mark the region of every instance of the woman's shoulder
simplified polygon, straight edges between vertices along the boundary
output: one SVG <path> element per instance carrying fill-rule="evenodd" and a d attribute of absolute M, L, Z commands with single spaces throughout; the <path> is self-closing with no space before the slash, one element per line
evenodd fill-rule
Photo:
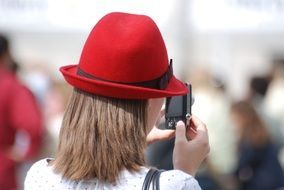
<path fill-rule="evenodd" d="M 115 185 L 107 183 L 97 181 L 96 179 L 88 180 L 84 180 L 77 182 L 63 179 L 61 175 L 54 173 L 52 167 L 48 163 L 50 159 L 42 159 L 33 164 L 27 174 L 25 181 L 25 190 L 44 189 L 83 189 L 91 187 L 94 189 L 101 189 L 102 186 L 105 189 L 141 189 L 144 179 L 149 169 L 143 166 L 140 171 L 132 173 L 126 170 L 122 171 L 119 178 L 120 178 L 119 183 Z M 169 170 L 161 173 L 160 180 L 160 190 L 168 190 L 175 189 L 180 190 L 184 189 L 191 190 L 201 190 L 199 185 L 195 178 L 190 175 L 179 170 Z"/>
<path fill-rule="evenodd" d="M 51 168 L 51 166 L 49 166 L 49 162 L 53 159 L 48 158 L 44 158 L 46 159 L 42 159 L 34 163 L 31 167 L 27 173 L 27 176 L 32 174 L 36 174 L 45 173 L 48 171 L 49 171 L 53 170 Z"/>
<path fill-rule="evenodd" d="M 52 167 L 47 163 L 52 159 L 47 158 L 38 161 L 33 164 L 27 173 L 25 181 L 25 189 L 29 190 L 38 189 L 48 189 L 49 186 L 56 182 L 61 180 L 61 177 L 53 172 Z"/>
<path fill-rule="evenodd" d="M 169 170 L 167 171 L 163 171 L 160 176 L 159 182 L 161 190 L 173 190 L 171 189 L 180 190 L 201 190 L 201 189 L 196 179 L 192 176 L 179 170 Z M 142 167 L 139 172 L 132 173 L 126 170 L 121 173 L 119 183 L 118 189 L 141 189 L 142 186 L 148 171 L 149 171 L 149 168 L 143 167 Z"/>
<path fill-rule="evenodd" d="M 49 166 L 48 167 L 48 163 L 50 159 L 46 158 L 41 160 L 40 160 L 34 163 L 30 168 L 27 173 L 27 176 L 29 176 L 33 174 L 41 173 L 46 170 Z"/>
<path fill-rule="evenodd" d="M 201 190 L 201 189 L 196 179 L 192 176 L 180 170 L 169 170 L 161 173 L 160 180 L 160 188 L 163 189 L 180 189 L 197 190 Z"/>

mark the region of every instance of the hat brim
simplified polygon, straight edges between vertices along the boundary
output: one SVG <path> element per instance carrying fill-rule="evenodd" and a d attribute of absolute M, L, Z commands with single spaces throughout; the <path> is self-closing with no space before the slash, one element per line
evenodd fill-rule
<path fill-rule="evenodd" d="M 184 95 L 188 93 L 188 90 L 184 83 L 180 81 L 173 76 L 170 80 L 168 85 L 165 89 L 161 90 L 143 87 L 124 84 L 118 83 L 114 83 L 105 81 L 86 78 L 81 76 L 77 75 L 77 65 L 68 65 L 60 68 L 60 72 L 61 71 L 66 81 L 72 86 L 87 92 L 92 93 L 98 95 L 117 98 L 130 99 L 143 99 L 156 98 L 176 96 L 180 95 Z"/>

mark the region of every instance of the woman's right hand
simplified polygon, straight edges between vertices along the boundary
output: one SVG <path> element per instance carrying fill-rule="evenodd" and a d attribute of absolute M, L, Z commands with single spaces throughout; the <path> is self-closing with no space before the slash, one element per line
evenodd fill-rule
<path fill-rule="evenodd" d="M 174 149 L 173 156 L 173 161 L 174 169 L 181 170 L 195 177 L 195 175 L 199 167 L 210 151 L 208 134 L 207 129 L 205 124 L 196 117 L 192 115 L 191 122 L 191 126 L 186 129 L 184 122 L 180 121 L 177 123 L 176 130 L 176 136 Z M 189 137 L 191 139 L 188 142 Z"/>

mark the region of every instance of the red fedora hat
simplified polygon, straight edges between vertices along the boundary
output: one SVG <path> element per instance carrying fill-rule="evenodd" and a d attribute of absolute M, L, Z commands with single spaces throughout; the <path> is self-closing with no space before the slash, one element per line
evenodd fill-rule
<path fill-rule="evenodd" d="M 182 82 L 176 79 L 173 73 L 171 61 L 169 62 L 166 48 L 160 32 L 153 20 L 148 16 L 123 13 L 109 13 L 101 19 L 94 27 L 86 41 L 78 65 L 70 65 L 61 67 L 60 70 L 64 76 L 65 80 L 74 87 L 90 93 L 110 97 L 130 99 L 144 99 L 166 97 L 186 94 L 188 90 Z"/>

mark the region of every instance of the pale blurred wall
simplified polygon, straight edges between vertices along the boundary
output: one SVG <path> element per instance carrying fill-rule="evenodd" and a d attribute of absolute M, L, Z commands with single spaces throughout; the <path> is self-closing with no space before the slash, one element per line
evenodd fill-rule
<path fill-rule="evenodd" d="M 31 64 L 40 63 L 49 68 L 55 77 L 59 77 L 58 67 L 68 64 L 76 64 L 79 59 L 81 50 L 88 33 L 99 18 L 109 11 L 122 11 L 150 15 L 157 23 L 165 39 L 170 58 L 174 58 L 174 69 L 178 76 L 183 77 L 187 74 L 186 70 L 191 70 L 197 67 L 203 66 L 213 71 L 214 74 L 224 79 L 231 95 L 238 98 L 243 97 L 246 91 L 248 80 L 251 74 L 265 73 L 269 70 L 271 55 L 284 52 L 283 23 L 281 10 L 276 11 L 280 16 L 275 15 L 266 20 L 265 14 L 275 11 L 264 8 L 268 4 L 245 7 L 252 12 L 256 23 L 251 18 L 247 24 L 241 16 L 237 14 L 240 8 L 227 2 L 239 2 L 237 1 L 226 1 L 216 0 L 212 1 L 182 0 L 178 1 L 170 0 L 166 2 L 161 0 L 153 2 L 149 0 L 145 1 L 110 1 L 106 2 L 86 0 L 82 1 L 70 1 L 64 0 L 54 1 L 50 0 L 34 1 L 25 0 L 28 2 L 36 2 L 45 14 L 38 11 L 28 12 L 29 10 L 12 7 L 6 2 L 26 2 L 17 0 L 0 0 L 0 7 L 6 11 L 0 11 L 0 30 L 8 34 L 12 41 L 13 53 L 18 61 L 23 64 L 24 68 Z M 224 9 L 236 11 L 235 15 L 228 14 L 228 19 L 224 20 L 227 13 Z M 216 16 L 216 11 L 225 14 Z M 21 14 L 17 18 L 17 9 Z"/>
<path fill-rule="evenodd" d="M 61 66 L 71 64 L 77 64 L 80 57 L 80 53 L 84 43 L 87 34 L 83 33 L 69 32 L 71 33 L 65 32 L 48 33 L 44 32 L 13 32 L 8 35 L 12 40 L 13 54 L 23 67 L 27 69 L 30 65 L 39 64 L 50 70 L 50 73 L 54 76 L 52 77 L 61 78 L 57 69 Z"/>
<path fill-rule="evenodd" d="M 57 68 L 67 64 L 77 64 L 80 57 L 81 50 L 89 32 L 101 17 L 110 12 L 117 11 L 148 15 L 154 19 L 161 30 L 165 39 L 169 39 L 174 41 L 178 38 L 175 33 L 170 31 L 178 28 L 175 23 L 171 23 L 173 28 L 167 29 L 168 20 L 176 15 L 179 4 L 175 4 L 173 0 L 168 0 L 165 5 L 162 0 L 153 2 L 148 0 L 142 2 L 137 0 L 127 1 L 118 1 L 112 0 L 108 1 L 84 0 L 80 1 L 70 0 L 0 0 L 0 32 L 8 35 L 11 40 L 13 54 L 18 61 L 26 68 L 33 64 L 44 64 L 58 76 Z M 177 61 L 179 56 L 172 55 L 174 51 L 169 48 L 169 53 L 170 57 L 176 57 Z M 178 61 L 176 62 L 177 70 L 181 67 Z M 167 42 L 168 48 L 170 46 Z"/>
<path fill-rule="evenodd" d="M 284 33 L 264 33 L 256 32 L 248 33 L 238 33 L 232 34 L 228 33 L 202 34 L 193 34 L 190 43 L 192 44 L 189 49 L 187 55 L 189 62 L 193 64 L 193 67 L 205 67 L 210 69 L 214 75 L 221 78 L 227 85 L 230 95 L 235 98 L 240 99 L 245 95 L 249 84 L 248 81 L 252 75 L 260 75 L 270 73 L 272 59 L 274 55 L 284 55 Z"/>

